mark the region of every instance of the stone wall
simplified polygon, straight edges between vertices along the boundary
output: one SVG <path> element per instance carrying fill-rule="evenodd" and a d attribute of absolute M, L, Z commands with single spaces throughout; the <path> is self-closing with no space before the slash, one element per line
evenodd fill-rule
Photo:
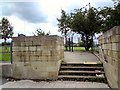
<path fill-rule="evenodd" d="M 116 26 L 114 27 L 110 30 L 106 32 L 101 36 L 99 38 L 99 43 L 100 45 L 99 50 L 100 54 L 100 58 L 103 63 L 105 71 L 106 76 L 109 84 L 112 88 L 118 88 L 119 86 L 119 90 L 120 90 L 120 26 Z M 103 48 L 103 52 L 102 50 Z"/>
<path fill-rule="evenodd" d="M 58 75 L 58 73 L 60 66 L 61 62 L 64 58 L 64 42 L 62 37 L 54 36 L 56 35 L 53 35 L 49 36 L 38 36 L 20 37 L 13 37 L 13 62 L 11 76 L 15 78 L 26 79 L 57 79 Z"/>

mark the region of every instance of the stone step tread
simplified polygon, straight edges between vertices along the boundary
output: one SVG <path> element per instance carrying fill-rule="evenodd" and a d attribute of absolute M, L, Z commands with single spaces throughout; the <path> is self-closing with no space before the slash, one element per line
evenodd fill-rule
<path fill-rule="evenodd" d="M 96 76 L 81 76 L 69 75 L 59 75 L 58 78 L 106 78 L 103 76 L 98 77 Z"/>
<path fill-rule="evenodd" d="M 98 66 L 94 67 L 90 66 L 92 67 L 88 66 L 84 67 L 86 66 L 61 66 L 61 68 L 68 69 L 74 68 L 77 69 L 82 69 L 83 68 L 88 69 L 86 68 L 91 69 L 105 69 L 102 67 L 96 67 Z"/>
<path fill-rule="evenodd" d="M 104 72 L 103 71 L 97 72 L 99 71 L 81 71 L 69 70 L 62 70 L 58 72 L 61 73 L 98 73 L 96 74 L 100 73 L 98 74 L 104 74 Z"/>
<path fill-rule="evenodd" d="M 65 63 L 67 62 L 62 62 L 62 64 L 96 64 L 94 65 L 99 64 L 104 64 L 100 62 L 86 62 L 80 63 L 82 62 L 78 63 L 80 62 L 69 62 Z"/>
<path fill-rule="evenodd" d="M 101 63 L 96 63 L 92 64 L 88 63 L 61 63 L 61 65 L 91 65 L 89 66 L 96 65 L 104 65 Z"/>

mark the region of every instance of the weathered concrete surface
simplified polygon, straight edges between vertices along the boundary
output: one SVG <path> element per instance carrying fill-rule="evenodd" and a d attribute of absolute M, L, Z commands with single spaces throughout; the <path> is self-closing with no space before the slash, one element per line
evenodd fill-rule
<path fill-rule="evenodd" d="M 58 72 L 60 67 L 61 62 L 64 58 L 64 42 L 62 37 L 56 36 L 52 35 L 54 36 L 38 36 L 20 37 L 13 37 L 13 64 L 11 65 L 5 66 L 7 65 L 3 65 L 4 69 L 1 71 L 5 72 L 3 74 L 3 76 L 7 77 L 11 77 L 21 79 L 49 79 L 56 80 L 58 76 Z"/>
<path fill-rule="evenodd" d="M 24 62 L 19 62 L 15 64 L 13 64 L 13 76 L 14 78 L 29 79 L 41 79 L 46 80 L 47 79 L 56 80 L 58 76 L 59 66 L 60 68 L 61 61 L 53 61 L 55 62 L 51 61 L 53 62 L 47 61 L 49 62 L 44 61 L 42 62 L 31 62 L 33 63 L 27 62 L 24 64 Z"/>
<path fill-rule="evenodd" d="M 106 76 L 109 84 L 112 88 L 119 88 L 119 90 L 120 90 L 120 26 L 116 26 L 114 27 L 110 30 L 106 32 L 101 36 L 99 38 L 99 45 L 100 43 L 99 51 L 100 55 L 98 56 L 100 56 L 100 60 L 103 62 L 105 73 Z M 106 58 L 107 62 L 105 60 Z M 102 50 L 103 48 L 103 52 Z"/>
<path fill-rule="evenodd" d="M 5 88 L 47 88 L 48 89 L 53 88 L 57 88 L 55 89 L 60 88 L 66 88 L 70 89 L 71 87 L 72 90 L 78 88 L 86 88 L 90 90 L 90 88 L 92 88 L 91 90 L 93 90 L 93 88 L 99 88 L 99 89 L 102 88 L 106 90 L 107 89 L 108 90 L 112 90 L 110 89 L 109 89 L 108 85 L 103 83 L 89 82 L 84 82 L 70 81 L 54 81 L 46 82 L 44 81 L 36 82 L 29 80 L 22 80 L 20 81 L 8 82 L 0 86 L 0 87 Z"/>
<path fill-rule="evenodd" d="M 80 52 L 76 51 L 72 52 L 66 52 L 68 51 L 64 52 L 64 62 L 69 63 L 100 63 L 100 60 L 93 54 L 89 52 Z"/>

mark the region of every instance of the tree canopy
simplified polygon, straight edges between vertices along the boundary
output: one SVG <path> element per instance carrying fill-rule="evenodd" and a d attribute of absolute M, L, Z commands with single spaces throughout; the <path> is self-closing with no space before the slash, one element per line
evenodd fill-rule
<path fill-rule="evenodd" d="M 74 11 L 69 14 L 65 14 L 67 13 L 63 10 L 62 10 L 60 19 L 57 19 L 59 23 L 58 26 L 60 29 L 60 31 L 66 35 L 66 34 L 69 30 L 73 31 L 82 35 L 81 40 L 84 42 L 85 48 L 88 52 L 89 48 L 93 46 L 93 38 L 95 34 L 95 33 L 104 32 L 108 30 L 114 26 L 119 25 L 120 25 L 120 4 L 119 2 L 113 7 L 105 7 L 101 9 L 95 8 L 90 5 L 90 3 L 85 7 L 78 9 L 74 9 Z"/>
<path fill-rule="evenodd" d="M 41 36 L 42 34 L 42 36 L 46 35 L 50 35 L 50 32 L 46 33 L 39 28 L 38 28 L 35 33 L 34 36 Z"/>
<path fill-rule="evenodd" d="M 1 27 L 0 32 L 1 38 L 4 39 L 5 43 L 7 42 L 5 41 L 13 36 L 13 28 L 10 23 L 8 19 L 4 17 L 3 17 L 0 23 L 1 23 Z"/>
<path fill-rule="evenodd" d="M 73 13 L 71 25 L 71 29 L 75 32 L 76 32 L 82 35 L 82 39 L 80 39 L 84 42 L 85 46 L 85 49 L 88 51 L 91 46 L 92 48 L 93 43 L 92 45 L 93 41 L 93 38 L 94 34 L 98 31 L 100 24 L 100 20 L 97 9 L 93 7 L 90 6 L 90 5 L 89 3 L 89 8 L 88 9 L 85 7 L 80 9 L 76 9 L 74 13 Z"/>
<path fill-rule="evenodd" d="M 61 14 L 60 18 L 57 18 L 59 30 L 60 31 L 63 36 L 64 34 L 65 40 L 65 46 L 67 51 L 67 34 L 70 29 L 70 25 L 71 17 L 63 10 L 61 10 Z"/>
<path fill-rule="evenodd" d="M 111 29 L 112 27 L 120 25 L 120 2 L 117 3 L 113 6 L 115 7 L 105 7 L 100 10 L 99 14 L 100 14 L 102 18 L 101 17 L 102 21 L 102 24 L 101 31 L 105 32 L 107 30 Z"/>

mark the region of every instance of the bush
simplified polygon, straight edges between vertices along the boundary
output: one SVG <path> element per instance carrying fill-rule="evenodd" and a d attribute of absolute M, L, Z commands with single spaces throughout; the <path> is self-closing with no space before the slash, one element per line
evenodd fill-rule
<path fill-rule="evenodd" d="M 10 42 L 6 42 L 6 45 L 9 46 L 10 46 Z M 5 43 L 3 42 L 0 44 L 3 46 L 5 46 Z"/>
<path fill-rule="evenodd" d="M 84 42 L 80 42 L 79 45 L 81 47 L 85 47 Z"/>

